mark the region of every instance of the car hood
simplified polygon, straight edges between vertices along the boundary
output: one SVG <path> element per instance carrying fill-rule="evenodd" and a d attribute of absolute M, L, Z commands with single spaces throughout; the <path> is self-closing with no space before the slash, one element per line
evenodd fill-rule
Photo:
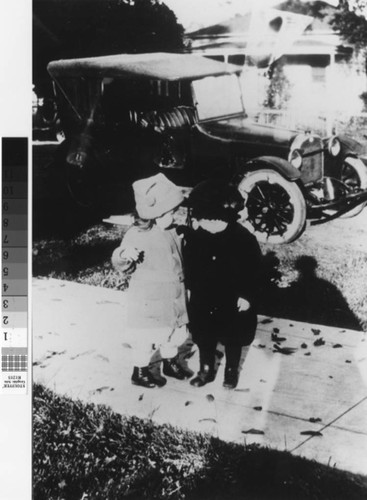
<path fill-rule="evenodd" d="M 288 149 L 292 141 L 299 132 L 283 128 L 259 124 L 252 122 L 249 118 L 239 117 L 231 117 L 218 120 L 213 120 L 199 124 L 200 129 L 205 133 L 213 137 L 227 141 L 232 141 L 250 143 L 255 143 L 272 146 L 281 147 Z"/>

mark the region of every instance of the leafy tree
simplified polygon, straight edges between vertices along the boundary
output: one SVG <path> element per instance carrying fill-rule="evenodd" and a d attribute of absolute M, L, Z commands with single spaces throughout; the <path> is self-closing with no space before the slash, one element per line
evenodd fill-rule
<path fill-rule="evenodd" d="M 328 7 L 325 2 L 319 1 L 315 1 L 307 2 L 300 0 L 287 0 L 276 6 L 278 10 L 288 11 L 293 13 L 311 16 L 315 18 L 324 18 L 327 13 L 327 9 Z"/>
<path fill-rule="evenodd" d="M 163 51 L 180 51 L 183 47 L 183 27 L 179 25 L 173 12 L 165 5 L 155 0 L 33 0 L 33 81 L 39 94 L 44 95 L 50 94 L 51 90 L 50 80 L 46 68 L 49 61 L 57 59 L 96 56 L 111 54 Z"/>
<path fill-rule="evenodd" d="M 274 62 L 270 67 L 268 71 L 269 84 L 267 89 L 265 101 L 264 106 L 271 109 L 282 109 L 286 104 L 290 98 L 290 92 L 291 88 L 290 83 L 285 74 L 284 69 L 284 63 L 282 59 L 281 59 Z"/>
<path fill-rule="evenodd" d="M 364 53 L 365 66 L 366 72 L 367 70 L 367 0 L 352 0 L 348 2 L 346 0 L 342 0 L 331 21 L 331 24 L 334 30 L 338 31 L 343 38 L 349 42 L 355 45 L 356 49 Z M 367 109 L 367 92 L 363 92 L 360 96 L 364 104 L 365 111 Z"/>
<path fill-rule="evenodd" d="M 367 22 L 366 17 L 362 14 L 367 12 L 367 2 L 364 0 L 356 0 L 352 2 L 348 2 L 344 0 L 339 5 L 335 12 L 331 22 L 332 27 L 337 31 L 348 41 L 356 45 L 357 49 L 365 49 L 367 46 Z"/>

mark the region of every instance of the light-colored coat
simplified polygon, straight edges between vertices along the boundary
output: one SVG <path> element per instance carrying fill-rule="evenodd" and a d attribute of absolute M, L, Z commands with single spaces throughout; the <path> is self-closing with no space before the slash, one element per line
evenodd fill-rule
<path fill-rule="evenodd" d="M 181 249 L 181 241 L 175 230 L 163 230 L 155 225 L 150 230 L 144 230 L 134 226 L 128 229 L 119 247 L 113 253 L 112 262 L 116 268 L 126 269 L 126 259 L 124 259 L 124 249 L 131 247 L 138 249 L 141 253 L 141 262 L 135 264 L 135 269 L 131 277 L 127 294 L 127 327 L 136 329 L 169 327 L 173 329 L 188 323 Z"/>

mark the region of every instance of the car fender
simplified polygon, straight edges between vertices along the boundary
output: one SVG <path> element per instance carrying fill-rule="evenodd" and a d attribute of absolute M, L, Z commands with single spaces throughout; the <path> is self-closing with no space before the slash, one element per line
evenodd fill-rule
<path fill-rule="evenodd" d="M 258 170 L 262 168 L 269 168 L 273 169 L 290 181 L 296 181 L 300 180 L 301 176 L 301 172 L 290 164 L 288 161 L 282 158 L 271 156 L 260 156 L 252 159 L 246 162 L 242 167 L 246 166 L 246 170 Z"/>
<path fill-rule="evenodd" d="M 366 156 L 367 152 L 366 151 L 366 147 L 359 141 L 353 138 L 346 134 L 339 134 L 335 136 L 340 142 L 342 150 L 343 157 L 350 156 L 356 156 L 354 157 Z"/>

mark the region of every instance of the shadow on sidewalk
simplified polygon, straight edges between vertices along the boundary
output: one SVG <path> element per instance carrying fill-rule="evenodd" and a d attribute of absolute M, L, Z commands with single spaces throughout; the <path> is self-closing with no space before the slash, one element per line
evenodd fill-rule
<path fill-rule="evenodd" d="M 298 279 L 286 288 L 281 288 L 275 283 L 282 277 L 277 268 L 280 261 L 273 252 L 269 252 L 265 257 L 265 270 L 259 310 L 261 314 L 272 316 L 292 319 L 298 321 L 303 321 L 330 326 L 358 330 L 362 329 L 359 321 L 348 305 L 340 290 L 330 282 L 317 276 L 317 262 L 314 257 L 308 256 L 299 257 L 296 262 L 295 267 L 299 275 Z"/>

